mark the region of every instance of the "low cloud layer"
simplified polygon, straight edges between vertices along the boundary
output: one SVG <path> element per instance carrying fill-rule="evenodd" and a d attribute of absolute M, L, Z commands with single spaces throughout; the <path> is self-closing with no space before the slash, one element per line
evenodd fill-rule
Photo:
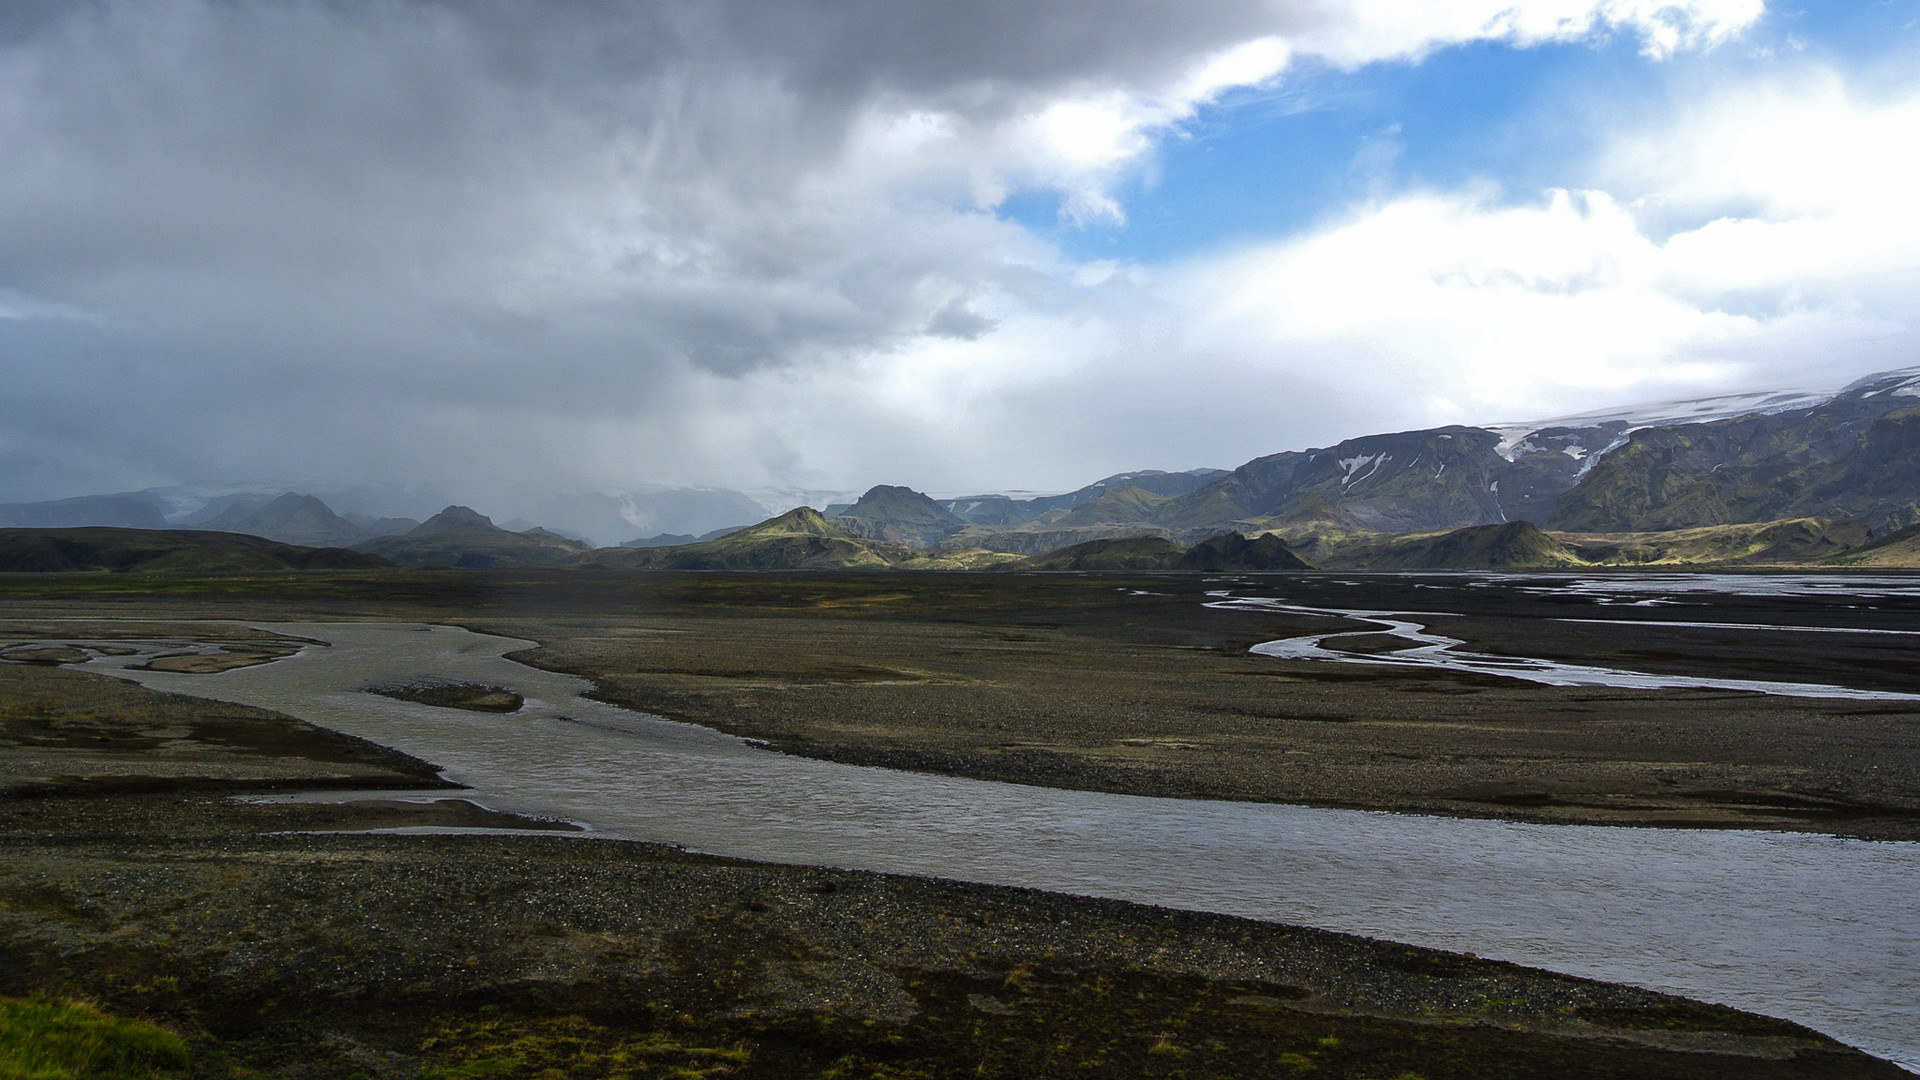
<path fill-rule="evenodd" d="M 1596 402 L 1773 380 L 1829 382 L 1848 370 L 1910 362 L 1920 231 L 1908 197 L 1918 95 L 1896 88 L 1867 99 L 1839 74 L 1800 66 L 1790 82 L 1718 88 L 1689 108 L 1602 138 L 1588 189 L 1564 192 L 1391 188 L 1303 233 L 1155 266 L 1075 261 L 997 211 L 1020 192 L 1052 192 L 1066 221 L 1121 227 L 1127 180 L 1223 93 L 1283 85 L 1300 70 L 1408 63 L 1466 41 L 1520 48 L 1628 37 L 1650 61 L 1732 43 L 1762 15 L 1758 2 L 1606 0 L 1431 5 L 1277 2 L 1083 4 L 524 4 L 103 2 L 7 6 L 0 21 L 0 334 L 9 391 L 0 401 L 0 497 L 17 499 L 190 482 L 432 486 L 511 517 L 555 496 L 676 484 L 821 489 L 891 481 L 938 489 L 1071 486 L 1121 468 L 1212 465 L 1370 430 L 1566 411 Z"/>

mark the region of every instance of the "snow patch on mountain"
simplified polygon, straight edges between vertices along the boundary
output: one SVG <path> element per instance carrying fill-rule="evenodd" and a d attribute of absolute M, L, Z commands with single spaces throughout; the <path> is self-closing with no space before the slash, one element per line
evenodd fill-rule
<path fill-rule="evenodd" d="M 1345 472 L 1341 482 L 1342 486 L 1367 479 L 1389 460 L 1390 456 L 1384 453 L 1337 459 L 1337 463 Z M 1366 473 L 1356 476 L 1357 470 L 1372 465 Z"/>
<path fill-rule="evenodd" d="M 1583 462 L 1583 472 L 1610 451 L 1625 443 L 1627 433 L 1644 428 L 1716 421 L 1756 413 L 1771 414 L 1818 406 L 1850 392 L 1869 397 L 1886 392 L 1902 396 L 1920 396 L 1920 366 L 1872 375 L 1837 389 L 1786 388 L 1634 404 L 1526 422 L 1506 422 L 1482 426 L 1502 437 L 1495 451 L 1508 461 L 1542 450 L 1557 449 Z M 1547 447 L 1533 442 L 1534 436 L 1550 428 L 1589 429 L 1617 423 L 1626 426 L 1610 444 L 1597 452 L 1574 446 Z"/>
<path fill-rule="evenodd" d="M 1862 398 L 1867 398 L 1885 395 L 1900 397 L 1920 397 L 1920 367 L 1910 367 L 1869 375 L 1846 386 L 1835 397 L 1853 395 Z"/>

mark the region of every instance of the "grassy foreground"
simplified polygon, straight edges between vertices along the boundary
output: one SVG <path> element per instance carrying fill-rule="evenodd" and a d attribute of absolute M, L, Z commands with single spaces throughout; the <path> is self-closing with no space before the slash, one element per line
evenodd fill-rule
<path fill-rule="evenodd" d="M 187 1044 L 178 1036 L 153 1024 L 109 1016 L 90 1003 L 29 998 L 0 998 L 0 1076 L 10 1080 L 164 1080 L 182 1075 L 189 1059 Z"/>

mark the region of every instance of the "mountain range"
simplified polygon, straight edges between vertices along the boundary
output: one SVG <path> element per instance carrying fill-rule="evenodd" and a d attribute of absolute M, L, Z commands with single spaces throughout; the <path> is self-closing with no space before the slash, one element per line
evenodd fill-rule
<path fill-rule="evenodd" d="M 890 490 L 883 505 L 897 510 L 898 522 L 861 502 L 844 513 L 869 535 L 893 528 L 939 542 L 1029 554 L 1102 538 L 1154 535 L 1188 543 L 1226 531 L 1277 534 L 1299 547 L 1327 548 L 1373 538 L 1526 522 L 1553 532 L 1624 535 L 1814 519 L 1860 543 L 1920 520 L 1920 368 L 1864 378 L 1829 396 L 1789 393 L 1674 403 L 1649 409 L 1649 418 L 1625 410 L 1533 425 L 1493 427 L 1455 426 L 1363 436 L 1329 447 L 1269 454 L 1180 490 L 1114 486 L 1073 508 L 1052 508 L 1009 527 L 997 506 L 988 520 L 975 520 L 966 501 L 944 503 L 950 521 Z"/>
<path fill-rule="evenodd" d="M 1633 565 L 1800 562 L 1857 557 L 1885 565 L 1899 558 L 1881 539 L 1920 520 L 1920 368 L 1871 375 L 1830 394 L 1782 392 L 1676 402 L 1525 425 L 1454 426 L 1362 436 L 1327 447 L 1265 455 L 1228 472 L 1124 474 L 1082 491 L 1086 497 L 1040 505 L 987 498 L 936 501 L 901 487 L 879 487 L 830 519 L 858 535 L 924 547 L 975 547 L 1030 556 L 1076 548 L 1086 559 L 1099 543 L 1153 536 L 1181 546 L 1228 532 L 1282 537 L 1297 552 L 1325 566 Z"/>
<path fill-rule="evenodd" d="M 162 502 L 146 493 L 128 493 L 112 495 L 88 496 L 40 502 L 0 504 L 0 528 L 64 528 L 109 527 L 145 529 L 165 529 L 169 527 Z"/>
<path fill-rule="evenodd" d="M 339 514 L 311 495 L 235 496 L 207 505 L 191 522 L 195 527 L 318 548 L 353 548 L 405 565 L 705 568 L 977 566 L 1178 568 L 1192 565 L 1218 537 L 1277 538 L 1290 557 L 1330 568 L 1552 565 L 1762 564 L 1836 560 L 1894 566 L 1920 550 L 1920 541 L 1890 539 L 1920 522 L 1920 367 L 1872 375 L 1831 393 L 1784 392 L 1738 395 L 1592 413 L 1533 424 L 1444 427 L 1361 436 L 1326 447 L 1267 454 L 1231 470 L 1119 473 L 1065 494 L 1017 498 L 1002 493 L 937 499 L 904 486 L 880 485 L 822 514 L 804 507 L 748 527 L 652 536 L 609 549 L 543 528 L 503 528 L 471 509 L 453 505 L 427 521 Z M 113 526 L 167 528 L 163 505 L 148 492 L 0 506 L 0 527 Z M 757 511 L 752 499 L 718 489 L 676 489 L 655 499 L 692 520 L 725 522 Z M 633 503 L 602 495 L 567 512 L 603 512 L 620 524 L 637 520 Z M 1243 553 L 1236 565 L 1252 569 L 1269 556 Z"/>
<path fill-rule="evenodd" d="M 319 547 L 344 546 L 377 537 L 405 533 L 419 526 L 420 522 L 404 518 L 376 519 L 358 515 L 340 516 L 318 497 L 288 492 L 270 500 L 262 501 L 251 499 L 234 501 L 218 514 L 193 523 L 196 528 L 262 536 L 288 543 Z"/>

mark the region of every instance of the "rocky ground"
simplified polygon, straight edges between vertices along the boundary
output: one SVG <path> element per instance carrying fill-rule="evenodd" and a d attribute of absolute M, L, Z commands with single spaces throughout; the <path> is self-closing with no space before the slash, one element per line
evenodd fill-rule
<path fill-rule="evenodd" d="M 1655 994 L 1457 956 L 1296 928 L 1027 891 L 816 868 L 759 865 L 570 834 L 562 824 L 496 816 L 448 797 L 423 803 L 376 795 L 340 806 L 236 799 L 313 786 L 419 790 L 433 774 L 427 765 L 266 712 L 159 694 L 97 675 L 17 662 L 0 669 L 0 996 L 84 997 L 182 1033 L 192 1047 L 191 1075 L 211 1077 L 1044 1077 L 1895 1077 L 1901 1072 L 1792 1025 Z M 364 829 L 492 827 L 488 834 L 389 835 Z"/>

